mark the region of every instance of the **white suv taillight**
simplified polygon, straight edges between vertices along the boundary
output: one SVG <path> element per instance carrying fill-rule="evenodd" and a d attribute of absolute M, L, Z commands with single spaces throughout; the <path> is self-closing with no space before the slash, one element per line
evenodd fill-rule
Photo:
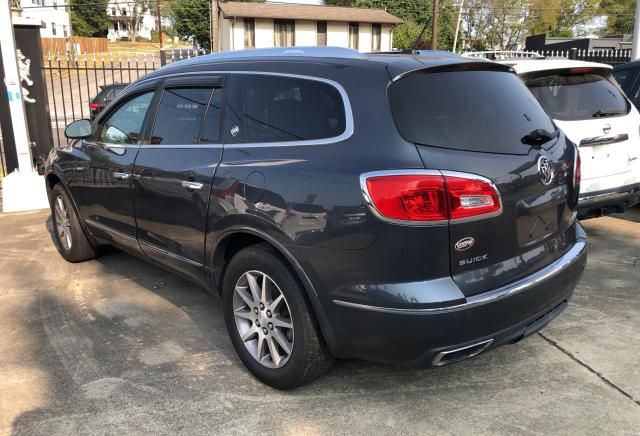
<path fill-rule="evenodd" d="M 478 219 L 498 215 L 502 210 L 500 195 L 492 181 L 480 176 L 447 171 L 421 170 L 402 170 L 400 171 L 382 171 L 363 174 L 361 178 L 361 187 L 366 200 L 374 212 L 385 220 L 407 223 L 432 223 Z"/>

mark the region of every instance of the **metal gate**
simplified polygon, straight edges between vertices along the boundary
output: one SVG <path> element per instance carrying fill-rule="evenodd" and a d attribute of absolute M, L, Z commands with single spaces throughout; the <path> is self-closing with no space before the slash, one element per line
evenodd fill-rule
<path fill-rule="evenodd" d="M 67 141 L 64 135 L 64 130 L 67 124 L 74 120 L 90 117 L 90 102 L 98 94 L 102 86 L 114 84 L 128 84 L 166 64 L 171 63 L 203 54 L 190 49 L 179 49 L 156 54 L 94 54 L 82 55 L 73 60 L 66 56 L 49 56 L 44 59 L 43 71 L 46 82 L 54 147 L 58 148 L 66 145 Z"/>

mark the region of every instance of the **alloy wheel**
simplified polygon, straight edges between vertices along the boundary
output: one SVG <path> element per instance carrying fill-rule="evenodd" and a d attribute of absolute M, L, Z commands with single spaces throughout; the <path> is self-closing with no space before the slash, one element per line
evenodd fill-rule
<path fill-rule="evenodd" d="M 238 279 L 234 290 L 233 305 L 235 324 L 242 342 L 253 358 L 262 365 L 269 368 L 279 368 L 285 365 L 291 356 L 294 344 L 294 331 L 290 308 L 283 293 L 273 279 L 263 272 L 253 270 L 245 273 Z"/>
<path fill-rule="evenodd" d="M 68 212 L 63 199 L 61 196 L 57 196 L 54 205 L 55 221 L 56 231 L 60 242 L 65 250 L 68 251 L 72 248 L 71 225 Z"/>

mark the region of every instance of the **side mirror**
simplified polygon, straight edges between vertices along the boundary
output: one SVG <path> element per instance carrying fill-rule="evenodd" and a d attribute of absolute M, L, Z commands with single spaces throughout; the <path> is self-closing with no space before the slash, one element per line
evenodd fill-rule
<path fill-rule="evenodd" d="M 82 139 L 90 137 L 92 132 L 91 123 L 88 119 L 82 119 L 71 122 L 65 129 L 64 133 L 67 138 L 72 139 Z"/>

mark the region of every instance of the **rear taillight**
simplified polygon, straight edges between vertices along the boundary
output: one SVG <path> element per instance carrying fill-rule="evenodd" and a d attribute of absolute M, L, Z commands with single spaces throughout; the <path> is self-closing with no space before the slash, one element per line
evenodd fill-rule
<path fill-rule="evenodd" d="M 90 103 L 90 109 L 96 110 L 94 109 L 100 109 L 100 104 L 96 103 Z"/>
<path fill-rule="evenodd" d="M 361 184 L 366 199 L 374 211 L 384 219 L 405 222 L 436 222 L 477 219 L 499 214 L 502 209 L 500 196 L 494 185 L 487 179 L 477 176 L 459 173 L 427 170 L 423 171 L 388 171 L 368 173 L 361 176 Z"/>

